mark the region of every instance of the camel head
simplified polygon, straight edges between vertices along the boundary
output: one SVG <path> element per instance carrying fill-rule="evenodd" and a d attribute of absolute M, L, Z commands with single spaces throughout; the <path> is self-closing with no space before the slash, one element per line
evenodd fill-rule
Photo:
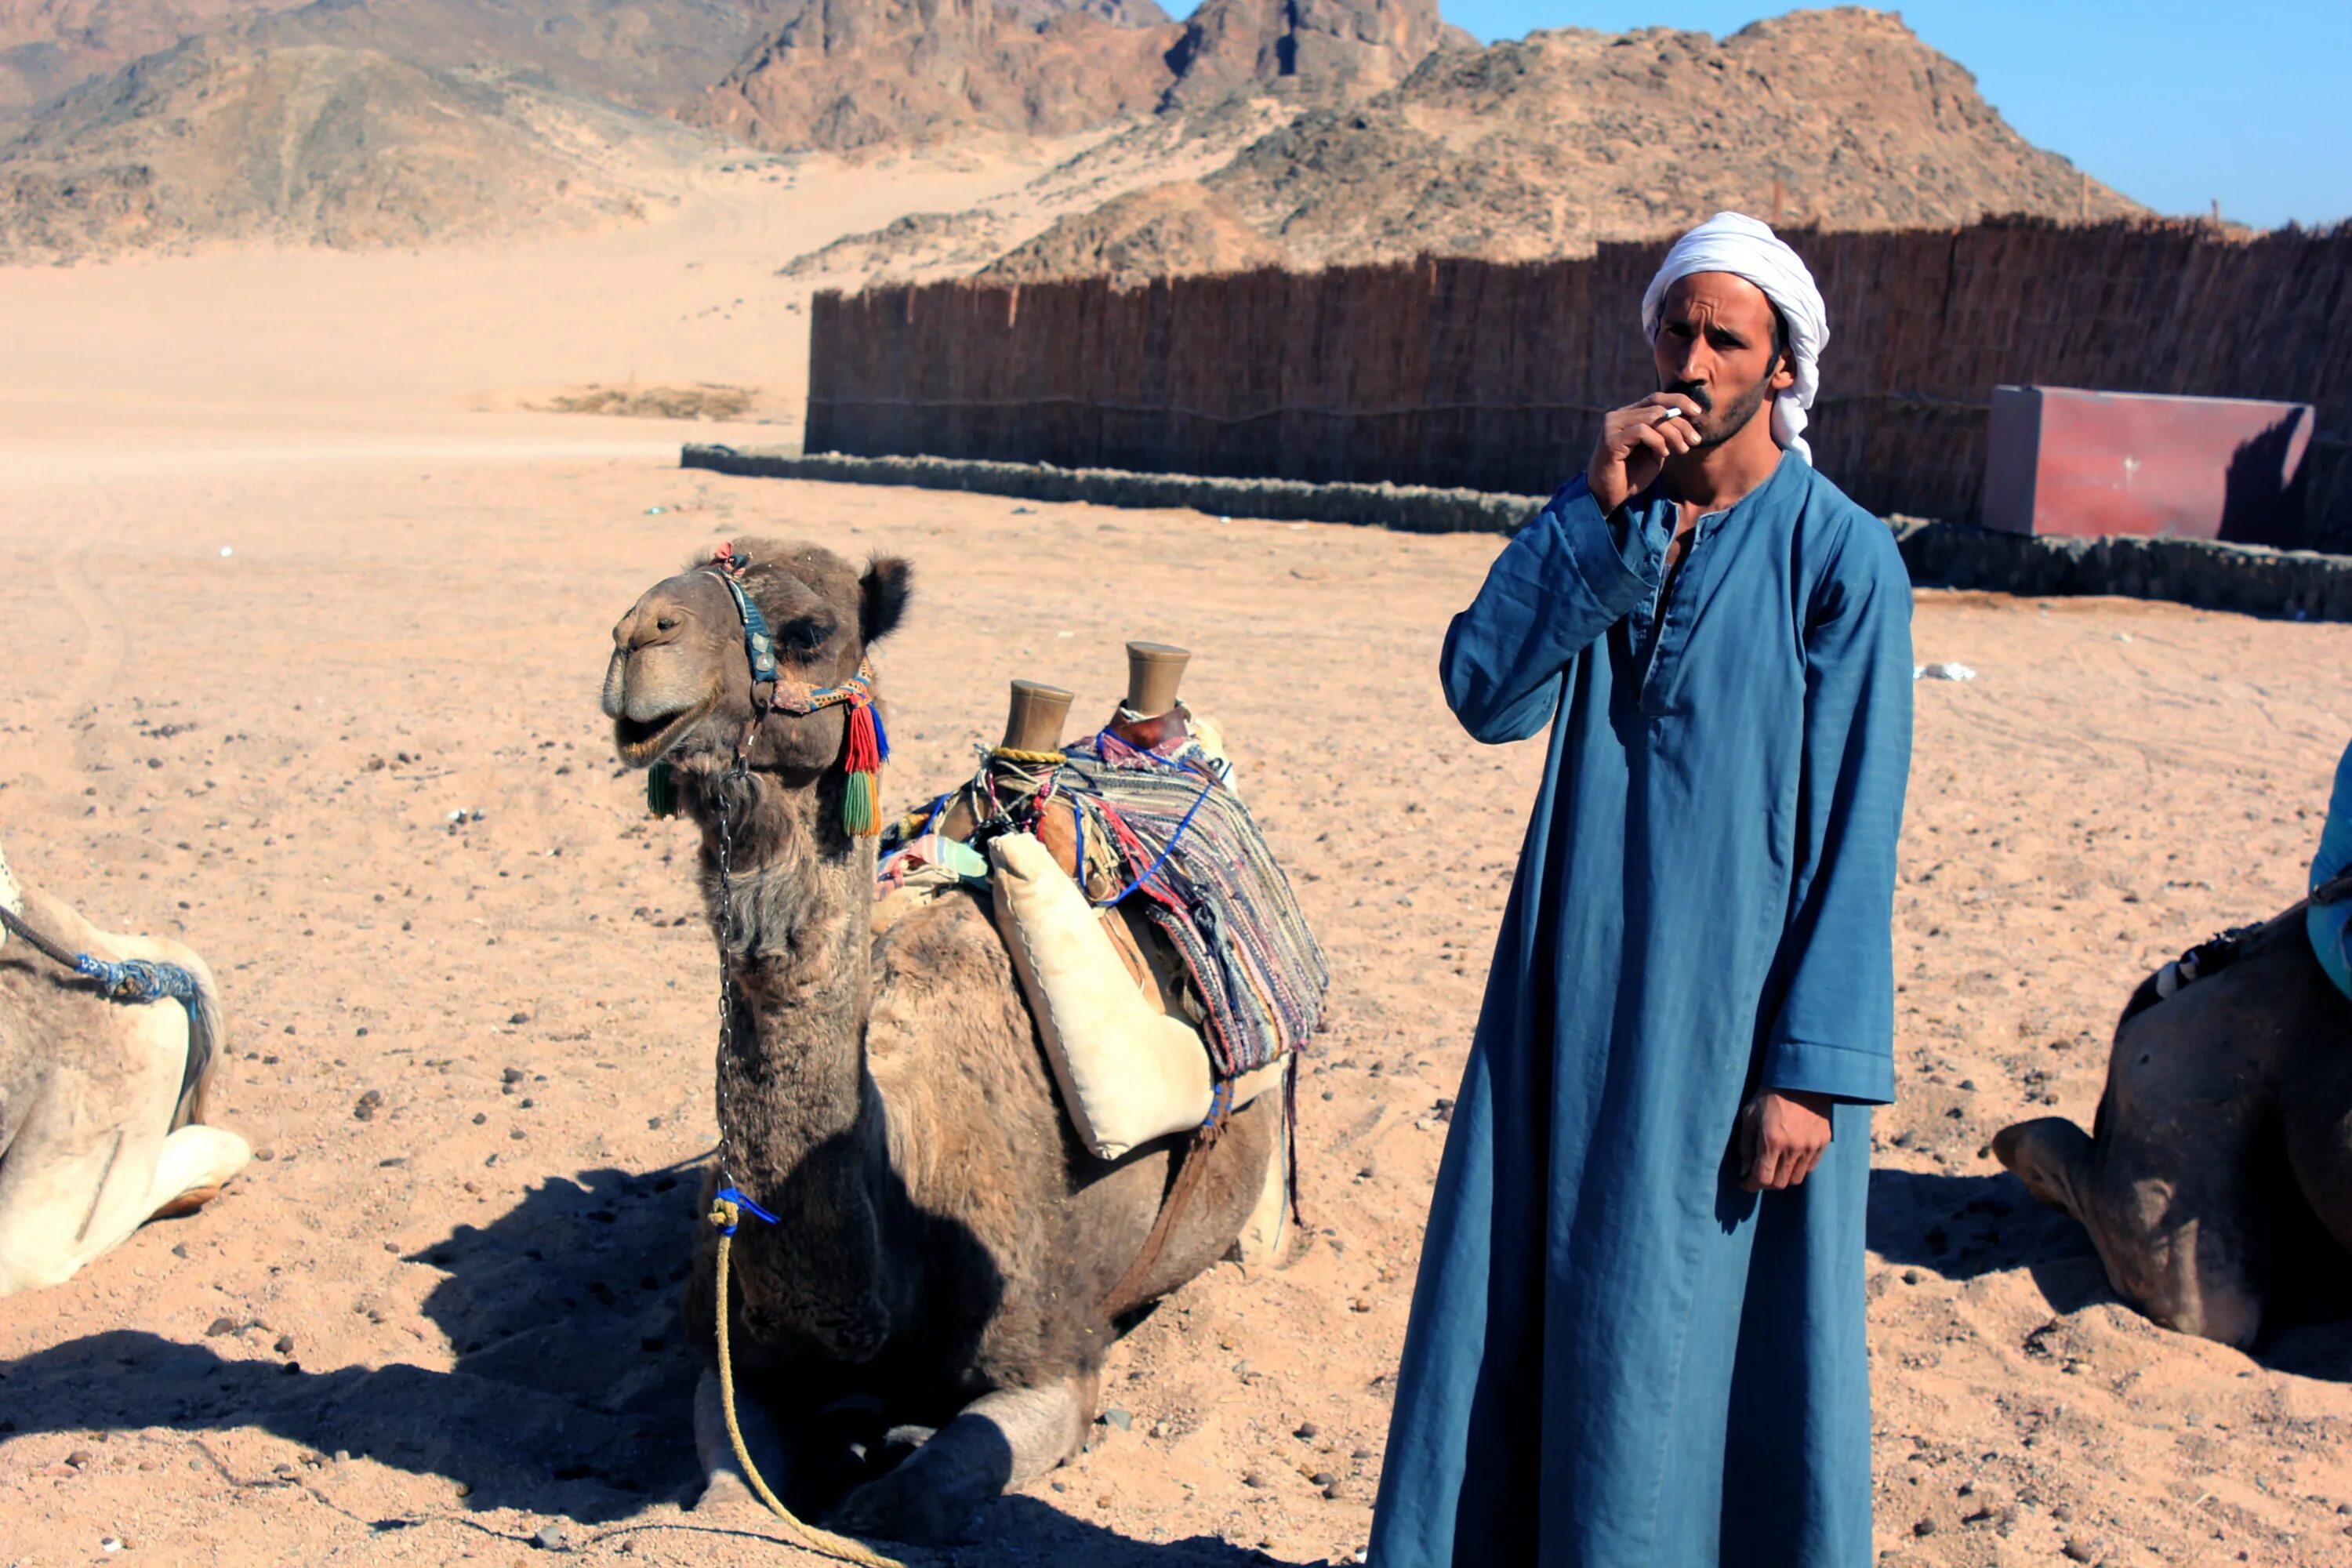
<path fill-rule="evenodd" d="M 753 681 L 741 616 L 727 584 L 706 560 L 647 590 L 616 626 L 601 706 L 613 723 L 617 752 L 625 764 L 642 768 L 665 759 L 684 773 L 709 776 L 726 769 L 753 713 Z M 897 626 L 909 600 L 911 568 L 903 559 L 877 555 L 863 571 L 822 546 L 751 538 L 734 542 L 735 553 L 750 562 L 739 580 L 767 622 L 782 678 L 823 688 L 855 676 L 869 647 Z M 772 712 L 762 725 L 748 762 L 755 771 L 813 776 L 836 763 L 845 749 L 848 709 L 832 706 L 801 716 Z"/>

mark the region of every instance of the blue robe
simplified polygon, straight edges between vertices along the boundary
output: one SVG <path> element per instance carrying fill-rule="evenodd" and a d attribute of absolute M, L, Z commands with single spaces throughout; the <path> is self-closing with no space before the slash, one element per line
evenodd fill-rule
<path fill-rule="evenodd" d="M 1549 754 L 1435 1188 L 1396 1396 L 1369 1560 L 1383 1568 L 1536 1563 L 1547 1568 L 1692 1568 L 1715 1563 L 1863 1568 L 1873 1560 L 1864 1265 L 1871 1106 L 1893 1099 L 1891 904 L 1911 731 L 1910 585 L 1890 531 L 1791 453 L 1769 479 L 1727 511 L 1703 517 L 1669 592 L 1659 588 L 1675 508 L 1653 492 L 1606 520 L 1579 478 L 1514 538 L 1446 638 L 1441 675 L 1449 704 L 1478 742 L 1510 742 L 1552 724 Z M 1833 1142 L 1801 1187 L 1759 1197 L 1742 1192 L 1733 1157 L 1737 1114 L 1759 1086 L 1832 1095 Z"/>
<path fill-rule="evenodd" d="M 2310 889 L 2315 893 L 2324 883 L 2352 868 L 2352 747 L 2347 747 L 2339 762 L 2320 845 L 2311 870 Z M 2341 900 L 2331 904 L 2312 904 L 2306 912 L 2306 928 L 2319 962 L 2339 989 L 2352 996 L 2352 900 Z"/>

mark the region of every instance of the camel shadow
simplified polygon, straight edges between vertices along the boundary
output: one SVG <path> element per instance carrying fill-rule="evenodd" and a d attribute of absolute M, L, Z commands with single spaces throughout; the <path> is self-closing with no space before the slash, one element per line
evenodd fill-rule
<path fill-rule="evenodd" d="M 2103 1301 L 2128 1305 L 2112 1289 L 2088 1233 L 2072 1218 L 2041 1205 L 2008 1173 L 1971 1177 L 1877 1168 L 1872 1172 L 1867 1226 L 1868 1246 L 1891 1263 L 1923 1267 L 1957 1280 L 2016 1268 L 2027 1268 L 2054 1315 L 2062 1316 Z M 2306 1213 L 2282 1239 L 2287 1263 L 2274 1280 L 2263 1333 L 2251 1354 L 2269 1370 L 2334 1382 L 2347 1381 L 2352 1363 L 2352 1270 Z"/>
<path fill-rule="evenodd" d="M 404 1363 L 314 1373 L 262 1352 L 257 1336 L 185 1345 L 142 1331 L 113 1331 L 66 1342 L 0 1366 L 8 1431 L 165 1428 L 194 1433 L 257 1426 L 325 1456 L 340 1452 L 464 1484 L 471 1508 L 512 1508 L 594 1523 L 627 1517 L 697 1480 L 689 1404 L 699 1366 L 678 1321 L 677 1295 L 694 1237 L 691 1174 L 603 1170 L 546 1180 L 488 1227 L 463 1226 L 407 1259 L 446 1270 L 424 1304 L 458 1354 L 448 1372 Z"/>
<path fill-rule="evenodd" d="M 138 1331 L 112 1331 L 68 1342 L 0 1367 L 16 1432 L 166 1429 L 194 1434 L 257 1426 L 324 1456 L 342 1454 L 462 1483 L 471 1508 L 509 1508 L 596 1522 L 632 1515 L 693 1476 L 690 1446 L 666 1419 L 589 1410 L 566 1398 L 472 1375 L 402 1364 L 313 1373 L 271 1358 L 232 1355 Z M 280 1477 L 234 1478 L 270 1485 Z"/>
<path fill-rule="evenodd" d="M 462 1485 L 467 1510 L 509 1510 L 624 1529 L 655 1505 L 690 1499 L 702 1480 L 692 1436 L 691 1401 L 702 1363 L 687 1334 L 680 1302 L 699 1227 L 699 1169 L 691 1164 L 640 1173 L 608 1168 L 546 1178 L 488 1226 L 460 1225 L 404 1260 L 443 1272 L 422 1303 L 456 1353 L 449 1371 L 403 1363 L 314 1373 L 265 1352 L 259 1334 L 184 1344 L 145 1331 L 113 1331 L 70 1341 L 0 1365 L 0 1434 L 163 1428 L 191 1435 L 258 1427 L 325 1458 L 341 1454 Z M 964 1568 L 1068 1561 L 1118 1568 L 1243 1568 L 1276 1560 L 1206 1536 L 1166 1544 L 1135 1541 L 1019 1494 L 983 1507 L 971 1542 L 951 1555 Z M 306 1484 L 316 1470 L 298 1466 L 294 1471 L 231 1479 L 259 1486 Z"/>
<path fill-rule="evenodd" d="M 686 1334 L 679 1301 L 697 1236 L 699 1171 L 691 1163 L 639 1174 L 609 1167 L 545 1179 L 487 1227 L 463 1225 L 404 1259 L 443 1271 L 422 1305 L 457 1353 L 456 1373 L 564 1397 L 589 1409 L 687 1423 L 699 1364 Z"/>
<path fill-rule="evenodd" d="M 1260 1550 L 1204 1535 L 1163 1543 L 1137 1541 L 1073 1517 L 1035 1498 L 1011 1495 L 986 1508 L 977 1521 L 971 1542 L 942 1555 L 959 1568 L 1013 1568 L 1017 1564 L 1085 1564 L 1087 1568 L 1301 1568 Z"/>
<path fill-rule="evenodd" d="M 2101 1300 L 2116 1300 L 2090 1237 L 2075 1221 L 2039 1204 L 2011 1173 L 1969 1176 L 1874 1167 L 1871 1173 L 1866 1226 L 1867 1245 L 1890 1263 L 1923 1267 L 1949 1279 L 1963 1279 L 2021 1268 L 2027 1269 L 2056 1314 L 2070 1312 Z"/>

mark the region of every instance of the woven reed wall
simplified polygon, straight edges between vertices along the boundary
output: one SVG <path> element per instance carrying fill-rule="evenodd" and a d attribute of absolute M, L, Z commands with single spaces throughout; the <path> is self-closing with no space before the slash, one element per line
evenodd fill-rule
<path fill-rule="evenodd" d="M 1592 258 L 1518 265 L 1453 259 L 1300 274 L 1274 271 L 1168 280 L 1122 294 L 1100 280 L 1013 287 L 950 283 L 816 297 L 806 449 L 872 456 L 911 454 L 1161 471 L 1547 492 L 1582 466 L 1599 410 L 1633 400 L 1655 385 L 1637 306 L 1664 245 L 1605 245 Z M 2319 410 L 2309 474 L 2308 545 L 2352 551 L 2352 225 L 2232 241 L 2194 224 L 2126 223 L 2080 228 L 2013 219 L 1937 232 L 1791 234 L 1825 293 L 1833 331 L 1810 436 L 1817 465 L 1871 509 L 1964 521 L 1978 516 L 1990 388 L 2002 382 L 2310 401 Z"/>

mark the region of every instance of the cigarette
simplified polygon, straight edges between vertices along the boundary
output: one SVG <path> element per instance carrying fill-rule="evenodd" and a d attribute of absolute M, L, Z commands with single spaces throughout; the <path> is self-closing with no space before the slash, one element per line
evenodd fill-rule
<path fill-rule="evenodd" d="M 1670 405 L 1665 407 L 1654 422 L 1654 426 L 1661 426 L 1675 418 L 1684 416 L 1683 412 L 1678 406 Z"/>

